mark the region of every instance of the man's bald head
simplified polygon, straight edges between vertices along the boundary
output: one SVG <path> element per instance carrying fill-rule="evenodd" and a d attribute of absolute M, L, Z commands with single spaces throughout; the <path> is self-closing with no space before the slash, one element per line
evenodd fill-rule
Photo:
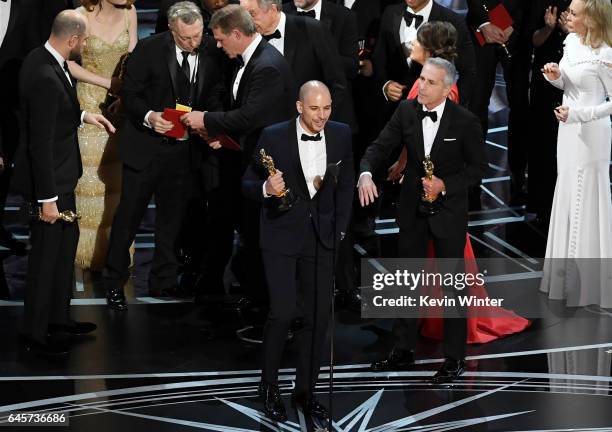
<path fill-rule="evenodd" d="M 79 37 L 85 34 L 87 27 L 87 23 L 84 16 L 74 10 L 64 10 L 55 17 L 52 27 L 51 36 L 60 39 L 67 39 L 73 36 Z"/>
<path fill-rule="evenodd" d="M 325 84 L 320 81 L 315 80 L 311 80 L 303 84 L 300 89 L 299 94 L 299 101 L 304 102 L 305 98 L 312 94 L 322 94 L 327 96 L 331 101 L 331 95 L 328 88 Z"/>
<path fill-rule="evenodd" d="M 327 86 L 319 81 L 308 81 L 300 87 L 299 98 L 296 104 L 297 109 L 300 114 L 300 122 L 305 131 L 311 134 L 315 134 L 323 130 L 331 114 L 332 104 L 331 95 Z"/>

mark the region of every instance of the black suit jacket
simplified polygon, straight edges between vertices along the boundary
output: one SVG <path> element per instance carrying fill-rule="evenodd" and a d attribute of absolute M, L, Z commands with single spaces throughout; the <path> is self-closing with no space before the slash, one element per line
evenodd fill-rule
<path fill-rule="evenodd" d="M 16 114 L 19 101 L 19 72 L 24 58 L 32 49 L 40 44 L 42 40 L 37 12 L 38 6 L 35 0 L 19 0 L 11 2 L 9 19 L 5 36 L 0 47 L 0 93 L 2 97 L 0 101 L 0 155 L 4 158 L 10 162 L 17 146 L 18 136 L 18 131 L 15 126 L 18 122 Z"/>
<path fill-rule="evenodd" d="M 448 100 L 440 120 L 439 128 L 432 147 L 430 156 L 434 165 L 434 175 L 445 182 L 446 194 L 442 199 L 442 211 L 428 219 L 431 228 L 436 236 L 443 238 L 466 231 L 468 219 L 468 186 L 479 183 L 486 170 L 484 139 L 478 118 L 466 109 Z M 423 107 L 415 100 L 401 102 L 390 120 L 375 141 L 370 145 L 361 161 L 360 170 L 372 172 L 386 162 L 393 151 L 401 146 L 406 146 L 408 159 L 401 189 L 397 222 L 402 230 L 409 230 L 418 216 L 418 206 L 422 192 L 421 179 L 424 175 L 423 165 L 424 153 L 422 122 L 417 116 L 417 111 Z"/>
<path fill-rule="evenodd" d="M 77 136 L 81 113 L 75 87 L 71 86 L 66 77 L 62 68 L 44 46 L 33 50 L 24 61 L 20 76 L 20 103 L 21 107 L 20 120 L 21 137 L 15 160 L 14 189 L 29 199 L 47 199 L 64 194 L 72 193 L 82 172 L 82 168 Z"/>
<path fill-rule="evenodd" d="M 284 56 L 291 68 L 295 82 L 296 92 L 306 82 L 312 80 L 318 80 L 326 84 L 330 89 L 333 105 L 332 115 L 334 119 L 348 123 L 351 115 L 342 109 L 347 97 L 347 81 L 344 75 L 340 58 L 332 38 L 328 31 L 318 21 L 298 16 L 286 15 L 286 20 L 284 40 Z"/>
<path fill-rule="evenodd" d="M 380 89 L 387 81 L 392 80 L 407 85 L 409 90 L 419 76 L 421 69 L 420 65 L 413 62 L 409 69 L 400 41 L 399 32 L 400 26 L 406 6 L 405 2 L 388 6 L 384 11 L 381 21 L 380 34 L 373 54 L 374 72 Z M 458 85 L 461 105 L 467 106 L 476 80 L 476 65 L 474 49 L 470 35 L 464 20 L 461 16 L 449 9 L 440 5 L 434 1 L 430 15 L 429 21 L 439 21 L 450 22 L 456 28 L 458 35 L 457 49 L 458 55 L 456 65 L 459 76 Z"/>
<path fill-rule="evenodd" d="M 121 161 L 136 170 L 144 169 L 163 148 L 163 136 L 143 124 L 148 111 L 163 112 L 164 108 L 175 108 L 178 92 L 177 74 L 177 62 L 174 39 L 169 31 L 157 35 L 154 35 L 140 41 L 128 59 L 124 81 L 121 92 L 123 105 L 127 116 L 118 138 L 118 151 Z M 221 54 L 215 46 L 215 41 L 205 35 L 199 50 L 196 95 L 192 108 L 200 111 L 221 109 L 224 91 L 220 69 Z M 211 153 L 209 147 L 193 136 L 190 140 L 192 166 L 197 166 L 202 159 L 202 151 L 206 159 Z"/>
<path fill-rule="evenodd" d="M 326 175 L 322 185 L 313 198 L 310 198 L 300 160 L 296 130 L 296 120 L 292 119 L 264 129 L 258 142 L 257 151 L 264 149 L 274 160 L 276 168 L 282 171 L 286 187 L 290 189 L 298 199 L 290 210 L 280 213 L 275 208 L 275 198 L 263 198 L 263 185 L 268 176 L 268 172 L 255 162 L 251 163 L 244 174 L 242 183 L 244 196 L 263 203 L 260 224 L 260 245 L 262 249 L 289 255 L 299 253 L 309 229 L 308 224 L 313 223 L 321 243 L 327 248 L 333 248 L 333 223 L 334 215 L 333 192 L 334 186 L 331 176 Z M 340 162 L 337 187 L 337 215 L 336 236 L 338 241 L 340 232 L 345 232 L 348 225 L 354 188 L 354 178 L 352 154 L 351 132 L 347 124 L 329 121 L 324 130 L 326 142 L 327 165 Z"/>
<path fill-rule="evenodd" d="M 468 10 L 466 18 L 468 25 L 472 31 L 477 30 L 481 25 L 489 20 L 488 15 L 483 8 L 483 4 L 486 5 L 489 11 L 501 3 L 505 6 L 513 20 L 514 33 L 518 33 L 518 31 L 521 27 L 523 19 L 525 2 L 524 0 L 466 0 L 467 2 Z"/>
<path fill-rule="evenodd" d="M 216 111 L 206 112 L 204 116 L 205 126 L 211 136 L 226 134 L 238 139 L 243 150 L 244 160 L 248 163 L 262 129 L 267 126 L 291 118 L 295 112 L 295 94 L 294 81 L 291 70 L 287 62 L 278 50 L 262 39 L 247 64 L 241 78 L 236 98 L 229 111 Z"/>
<path fill-rule="evenodd" d="M 322 0 L 320 21 L 331 33 L 336 42 L 337 48 L 342 60 L 344 71 L 347 78 L 351 79 L 357 76 L 359 70 L 357 21 L 353 12 L 343 6 L 335 4 L 330 1 Z M 283 4 L 283 10 L 286 14 L 297 15 L 297 10 L 293 2 Z"/>
<path fill-rule="evenodd" d="M 378 35 L 379 31 L 382 8 L 380 0 L 355 0 L 355 1 L 350 9 L 354 12 L 357 20 L 358 39 L 375 39 Z M 340 6 L 344 6 L 344 0 L 335 0 L 335 3 Z"/>

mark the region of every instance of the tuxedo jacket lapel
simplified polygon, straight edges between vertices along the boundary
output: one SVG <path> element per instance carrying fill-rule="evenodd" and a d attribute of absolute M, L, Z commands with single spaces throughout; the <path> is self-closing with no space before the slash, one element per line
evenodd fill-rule
<path fill-rule="evenodd" d="M 415 118 L 414 135 L 416 139 L 414 141 L 415 150 L 417 154 L 420 161 L 424 160 L 425 156 L 424 151 L 424 141 L 422 121 L 418 119 L 417 112 L 422 109 L 422 105 L 415 100 L 413 103 Z"/>
<path fill-rule="evenodd" d="M 296 174 L 296 181 L 300 190 L 300 196 L 310 199 L 310 196 L 303 171 L 299 154 L 299 146 L 297 138 L 296 122 L 294 118 L 294 120 L 289 122 L 288 132 L 289 136 L 287 137 L 289 142 L 291 143 L 291 153 L 290 157 Z"/>
<path fill-rule="evenodd" d="M 442 114 L 441 119 L 439 119 L 440 123 L 436 136 L 433 143 L 430 155 L 433 160 L 442 146 L 442 142 L 445 137 L 451 121 L 452 112 L 451 112 L 453 108 L 450 101 L 447 101 L 444 110 Z"/>
<path fill-rule="evenodd" d="M 300 35 L 295 21 L 293 20 L 293 16 L 289 15 L 286 15 L 286 20 L 284 40 L 284 56 L 288 64 L 292 67 L 294 58 L 295 58 L 297 47 L 296 41 L 301 37 L 304 37 L 304 34 Z"/>
<path fill-rule="evenodd" d="M 198 51 L 198 65 L 196 83 L 195 99 L 199 98 L 202 93 L 205 79 L 206 75 L 206 67 L 207 63 L 205 58 L 205 54 L 206 50 L 201 47 Z M 207 44 L 209 42 L 206 40 L 204 40 L 203 44 Z"/>
<path fill-rule="evenodd" d="M 169 73 L 174 97 L 176 100 L 179 93 L 178 89 L 177 74 L 177 61 L 175 45 L 170 32 L 167 32 L 167 38 L 165 52 L 166 57 L 166 61 L 168 68 Z"/>
<path fill-rule="evenodd" d="M 70 83 L 66 75 L 64 70 L 49 51 L 43 48 L 48 57 L 48 60 L 52 66 L 58 77 L 58 78 L 63 84 L 66 90 L 71 97 L 70 98 L 73 104 L 78 110 L 79 104 L 76 91 L 76 81 L 74 82 L 74 86 Z"/>
<path fill-rule="evenodd" d="M 336 34 L 333 28 L 333 21 L 331 16 L 330 16 L 326 6 L 326 2 L 322 0 L 321 9 L 320 21 L 332 34 Z"/>
<path fill-rule="evenodd" d="M 261 53 L 262 45 L 266 40 L 262 39 L 253 53 L 251 57 L 246 65 L 243 73 L 241 77 L 240 83 L 236 95 L 235 102 L 239 102 L 241 100 L 244 89 L 246 84 L 245 83 L 249 81 L 250 74 L 251 74 L 257 60 L 257 59 Z"/>
<path fill-rule="evenodd" d="M 19 5 L 19 0 L 13 0 L 11 3 L 10 13 L 6 33 L 4 39 L 6 42 L 9 38 L 9 36 L 15 27 L 17 22 L 18 22 L 20 13 L 21 13 Z M 4 45 L 4 41 L 3 43 L 2 45 Z"/>
<path fill-rule="evenodd" d="M 397 5 L 396 9 L 396 13 L 392 17 L 392 25 L 391 27 L 393 34 L 394 39 L 397 46 L 400 46 L 401 44 L 399 33 L 401 22 L 403 18 L 403 12 L 405 9 L 404 3 Z"/>

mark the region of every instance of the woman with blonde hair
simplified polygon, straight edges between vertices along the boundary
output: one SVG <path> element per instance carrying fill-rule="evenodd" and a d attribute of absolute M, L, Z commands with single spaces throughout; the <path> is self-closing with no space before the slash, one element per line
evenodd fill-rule
<path fill-rule="evenodd" d="M 81 214 L 80 227 L 80 237 L 76 258 L 77 267 L 99 272 L 104 266 L 111 223 L 119 199 L 121 180 L 121 166 L 117 156 L 113 137 L 96 128 L 86 125 L 78 131 L 79 141 L 83 165 L 83 174 L 75 190 L 77 211 Z M 88 23 L 89 36 L 82 55 L 82 66 L 71 61 L 69 65 L 70 71 L 78 79 L 77 92 L 82 109 L 89 112 L 98 113 L 107 108 L 105 104 L 111 85 L 113 73 L 124 56 L 134 48 L 138 40 L 136 11 L 133 6 L 134 0 L 83 0 L 77 11 L 84 15 Z"/>
<path fill-rule="evenodd" d="M 549 294 L 550 299 L 566 299 L 568 306 L 597 305 L 604 308 L 612 308 L 612 267 L 610 263 L 612 256 L 612 200 L 610 188 L 610 171 L 612 95 L 612 7 L 610 0 L 573 0 L 568 9 L 567 27 L 570 33 L 565 40 L 563 57 L 559 64 L 551 63 L 544 65 L 542 72 L 550 83 L 564 91 L 563 104 L 554 110 L 560 124 L 557 143 L 557 167 L 558 175 L 548 236 L 544 274 L 540 289 Z"/>

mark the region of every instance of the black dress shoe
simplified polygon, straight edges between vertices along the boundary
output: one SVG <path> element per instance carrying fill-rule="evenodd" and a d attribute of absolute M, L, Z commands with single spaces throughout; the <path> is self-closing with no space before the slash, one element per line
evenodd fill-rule
<path fill-rule="evenodd" d="M 107 304 L 111 309 L 119 311 L 123 311 L 127 310 L 127 304 L 124 293 L 122 288 L 113 288 L 107 290 Z"/>
<path fill-rule="evenodd" d="M 317 419 L 326 421 L 329 417 L 329 414 L 327 408 L 316 400 L 313 396 L 309 396 L 292 394 L 291 400 L 293 408 L 300 408 L 304 414 L 317 418 Z"/>
<path fill-rule="evenodd" d="M 20 339 L 22 347 L 26 353 L 42 357 L 54 357 L 56 358 L 65 356 L 70 352 L 67 346 L 57 343 L 53 343 L 47 342 L 43 343 L 21 334 Z"/>
<path fill-rule="evenodd" d="M 440 384 L 449 383 L 453 381 L 464 372 L 465 368 L 465 362 L 462 360 L 457 360 L 447 357 L 444 362 L 442 366 L 436 373 L 432 378 L 431 381 L 434 384 Z"/>
<path fill-rule="evenodd" d="M 49 333 L 66 333 L 77 336 L 89 334 L 97 329 L 97 325 L 89 322 L 84 322 L 72 321 L 68 324 L 49 324 L 48 329 Z"/>
<path fill-rule="evenodd" d="M 371 364 L 371 370 L 375 372 L 407 370 L 413 367 L 415 362 L 413 351 L 394 348 L 385 359 L 377 361 Z"/>
<path fill-rule="evenodd" d="M 258 394 L 260 397 L 264 406 L 264 412 L 267 417 L 275 421 L 282 422 L 287 421 L 287 414 L 279 392 L 278 386 L 266 383 L 262 381 L 259 385 L 258 390 Z"/>

